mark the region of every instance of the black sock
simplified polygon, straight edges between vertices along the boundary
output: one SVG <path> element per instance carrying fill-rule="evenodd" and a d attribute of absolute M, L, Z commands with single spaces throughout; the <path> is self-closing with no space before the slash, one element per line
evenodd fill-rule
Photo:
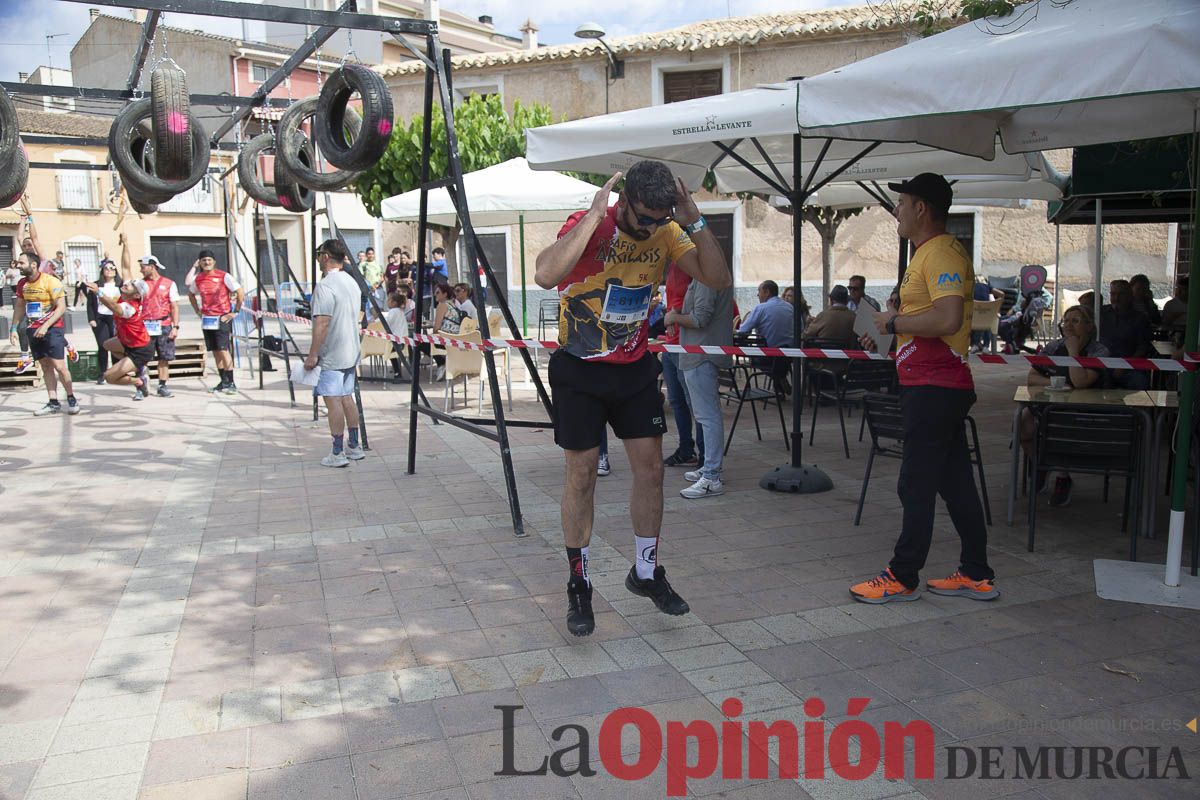
<path fill-rule="evenodd" d="M 588 547 L 577 548 L 566 547 L 570 569 L 572 577 L 581 577 L 590 587 L 590 576 L 588 570 Z"/>
<path fill-rule="evenodd" d="M 71 393 L 67 395 L 68 402 L 69 401 L 71 401 L 76 400 L 75 395 Z"/>
<path fill-rule="evenodd" d="M 60 406 L 60 401 L 56 398 L 49 398 L 48 404 L 52 406 Z"/>

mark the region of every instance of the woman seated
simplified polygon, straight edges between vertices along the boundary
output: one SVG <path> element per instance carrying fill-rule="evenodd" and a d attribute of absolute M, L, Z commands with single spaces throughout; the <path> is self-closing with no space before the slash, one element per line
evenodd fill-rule
<path fill-rule="evenodd" d="M 439 282 L 434 285 L 433 295 L 435 310 L 432 328 L 432 333 L 437 334 L 458 335 L 461 331 L 462 321 L 467 318 L 467 314 L 456 305 L 454 291 L 448 283 Z M 445 374 L 445 355 L 434 355 L 433 359 L 438 366 L 434 380 L 439 381 L 443 379 Z M 422 347 L 422 352 L 429 353 L 431 348 L 425 343 Z"/>
<path fill-rule="evenodd" d="M 1095 324 L 1089 307 L 1078 305 L 1066 310 L 1060 324 L 1061 337 L 1049 343 L 1040 354 L 1048 356 L 1109 357 L 1109 350 L 1095 338 Z M 1051 378 L 1058 376 L 1065 378 L 1066 386 L 1073 389 L 1102 388 L 1104 381 L 1104 370 L 1078 366 L 1032 366 L 1028 372 L 1027 383 L 1030 387 L 1042 387 L 1051 385 Z M 1022 410 L 1020 432 L 1022 447 L 1027 455 L 1032 453 L 1036 428 L 1033 413 L 1028 407 Z M 1069 474 L 1064 471 L 1058 475 L 1050 501 L 1050 506 L 1059 507 L 1069 505 L 1072 482 Z M 1038 493 L 1044 489 L 1047 475 L 1038 474 L 1035 481 Z"/>

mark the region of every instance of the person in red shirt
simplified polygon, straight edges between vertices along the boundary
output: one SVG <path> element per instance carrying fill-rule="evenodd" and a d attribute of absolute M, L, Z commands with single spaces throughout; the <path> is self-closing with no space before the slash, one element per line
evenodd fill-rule
<path fill-rule="evenodd" d="M 660 611 L 674 615 L 686 614 L 691 608 L 671 587 L 657 558 L 663 507 L 662 436 L 666 429 L 662 397 L 657 385 L 660 363 L 646 349 L 650 300 L 669 263 L 717 290 L 733 283 L 723 252 L 689 193 L 662 162 L 639 161 L 630 168 L 619 201 L 610 208 L 608 197 L 622 174 L 616 173 L 597 193 L 589 210 L 571 215 L 554 243 L 537 255 L 535 281 L 543 289 L 557 288 L 560 299 L 559 349 L 550 357 L 549 376 L 555 412 L 555 441 L 565 451 L 566 481 L 561 500 L 562 523 L 569 564 L 567 628 L 578 637 L 594 631 L 590 581 L 587 574 L 587 550 L 592 532 L 594 495 L 601 442 L 609 425 L 624 444 L 633 474 L 630 507 L 637 558 L 624 583 L 630 592 L 651 599 Z"/>
<path fill-rule="evenodd" d="M 999 596 L 986 555 L 987 534 L 983 511 L 975 483 L 965 432 L 965 420 L 976 398 L 968 357 L 972 317 L 974 274 L 970 258 L 955 237 L 946 231 L 946 219 L 953 199 L 950 185 L 941 174 L 923 173 L 908 181 L 888 186 L 900 195 L 895 210 L 899 236 L 910 240 L 916 249 L 900 284 L 900 308 L 875 313 L 877 331 L 897 336 L 896 360 L 904 430 L 903 452 L 898 489 L 903 508 L 902 530 L 890 564 L 878 577 L 850 586 L 851 597 L 861 602 L 878 603 L 918 599 L 919 571 L 924 567 L 931 544 L 937 496 L 942 496 L 961 543 L 960 566 L 949 578 L 927 581 L 929 592 L 989 601 Z"/>
<path fill-rule="evenodd" d="M 216 261 L 212 250 L 200 250 L 199 256 L 193 267 L 194 276 L 188 283 L 190 303 L 200 319 L 207 349 L 213 353 L 220 379 L 213 391 L 228 394 L 236 394 L 231 350 L 232 338 L 232 321 L 241 308 L 244 300 L 244 291 L 233 276 L 216 268 Z"/>
<path fill-rule="evenodd" d="M 142 304 L 143 317 L 157 355 L 157 370 L 159 383 L 157 393 L 159 397 L 171 397 L 172 393 L 167 386 L 169 378 L 169 362 L 175 359 L 176 351 L 175 344 L 179 326 L 178 290 L 175 282 L 159 273 L 160 263 L 155 255 L 147 255 L 138 260 L 147 292 Z"/>
<path fill-rule="evenodd" d="M 148 379 L 143 373 L 146 366 L 155 356 L 155 347 L 146 326 L 144 314 L 145 298 L 150 289 L 144 281 L 126 281 L 122 284 L 119 300 L 100 294 L 97 299 L 112 311 L 116 328 L 116 337 L 107 341 L 104 346 L 119 360 L 105 372 L 105 379 L 111 385 L 134 385 L 135 391 L 132 400 L 140 401 L 148 397 Z"/>

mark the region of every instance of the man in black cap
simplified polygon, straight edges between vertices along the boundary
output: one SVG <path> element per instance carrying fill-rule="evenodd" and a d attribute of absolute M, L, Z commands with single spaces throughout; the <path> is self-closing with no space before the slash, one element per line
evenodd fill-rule
<path fill-rule="evenodd" d="M 961 541 L 960 567 L 949 577 L 927 582 L 929 592 L 987 601 L 999 597 L 986 556 L 986 528 L 968 451 L 964 422 L 976 398 L 967 359 L 972 315 L 974 274 L 969 255 L 955 237 L 945 231 L 953 191 L 943 176 L 924 172 L 909 181 L 888 186 L 900 196 L 894 212 L 900 237 L 909 239 L 916 249 L 901 282 L 899 309 L 874 314 L 878 332 L 897 335 L 897 362 L 904 430 L 904 447 L 898 489 L 903 508 L 902 530 L 890 564 L 879 576 L 850 587 L 853 599 L 871 604 L 918 599 L 919 571 L 924 567 L 931 543 L 936 500 L 940 493 Z"/>

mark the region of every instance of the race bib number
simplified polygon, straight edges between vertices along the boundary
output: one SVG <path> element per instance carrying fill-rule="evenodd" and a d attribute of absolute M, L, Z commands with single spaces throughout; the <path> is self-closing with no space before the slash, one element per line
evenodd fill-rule
<path fill-rule="evenodd" d="M 146 330 L 149 335 L 153 337 L 162 335 L 162 324 L 161 320 L 155 320 L 153 321 L 145 321 L 144 324 Z"/>
<path fill-rule="evenodd" d="M 29 320 L 38 320 L 44 317 L 46 313 L 42 302 L 31 302 L 27 301 L 25 305 L 25 313 Z"/>
<path fill-rule="evenodd" d="M 652 291 L 651 285 L 634 288 L 629 288 L 610 283 L 605 296 L 600 320 L 606 323 L 627 325 L 645 320 L 648 314 Z"/>
<path fill-rule="evenodd" d="M 202 316 L 201 323 L 202 330 L 211 331 L 216 331 L 220 329 L 220 316 Z"/>

